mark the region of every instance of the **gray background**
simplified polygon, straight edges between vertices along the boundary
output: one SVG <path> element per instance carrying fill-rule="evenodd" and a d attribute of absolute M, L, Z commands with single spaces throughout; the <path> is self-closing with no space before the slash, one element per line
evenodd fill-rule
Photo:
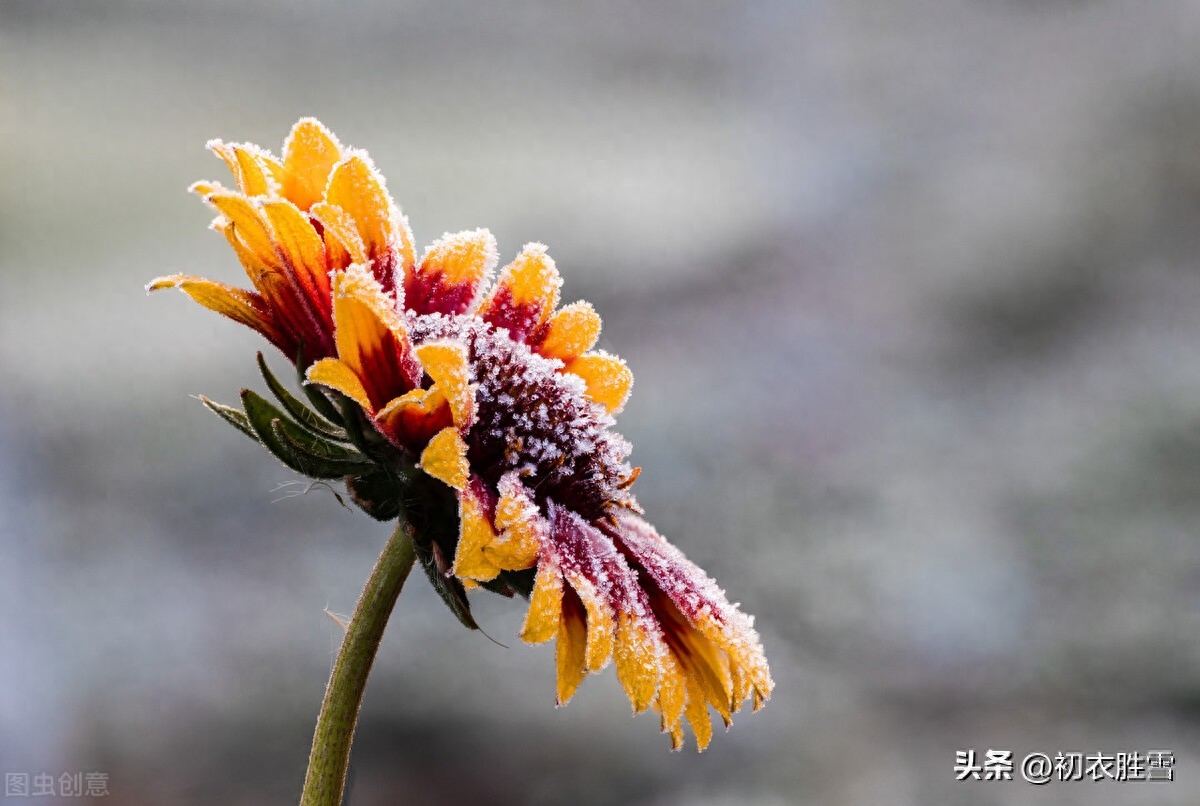
<path fill-rule="evenodd" d="M 606 318 L 602 346 L 628 358 L 638 382 L 620 424 L 645 470 L 637 489 L 652 521 L 757 616 L 779 688 L 764 712 L 743 716 L 704 753 L 670 754 L 652 715 L 633 720 L 611 671 L 587 682 L 567 709 L 553 708 L 553 649 L 518 642 L 522 604 L 479 595 L 477 616 L 507 650 L 459 628 L 421 579 L 404 591 L 365 700 L 351 804 L 1194 804 L 1200 796 L 1200 5 L 1182 2 L 861 0 L 562 4 L 549 2 L 0 2 L 0 772 L 107 771 L 112 804 L 294 803 L 338 631 L 321 610 L 349 611 L 387 531 L 320 490 L 289 498 L 291 474 L 187 396 L 232 400 L 255 379 L 256 337 L 173 294 L 146 299 L 141 286 L 158 273 L 191 272 L 235 282 L 242 273 L 187 184 L 226 173 L 202 145 L 210 136 L 277 147 L 293 120 L 310 113 L 374 156 L 424 245 L 445 231 L 490 226 L 507 260 L 528 240 L 548 242 L 566 278 L 564 301 L 588 297 Z M 1176 753 L 1173 784 L 954 782 L 955 749 Z"/>

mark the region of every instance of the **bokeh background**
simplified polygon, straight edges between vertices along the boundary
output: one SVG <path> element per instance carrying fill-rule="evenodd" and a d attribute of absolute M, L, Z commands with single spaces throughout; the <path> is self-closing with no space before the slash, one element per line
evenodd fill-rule
<path fill-rule="evenodd" d="M 1194 804 L 1200 792 L 1200 4 L 1109 0 L 633 2 L 201 2 L 0 0 L 0 771 L 107 772 L 111 804 L 294 804 L 339 630 L 322 611 L 349 612 L 387 531 L 318 488 L 305 493 L 285 469 L 188 397 L 199 392 L 227 402 L 256 380 L 256 337 L 173 294 L 145 298 L 149 277 L 179 271 L 236 281 L 241 271 L 187 185 L 225 170 L 202 146 L 210 136 L 277 147 L 297 116 L 318 115 L 348 143 L 369 149 L 424 244 L 446 231 L 490 226 L 508 259 L 528 240 L 548 242 L 566 278 L 564 300 L 590 298 L 606 319 L 602 346 L 628 358 L 638 382 L 619 426 L 635 445 L 639 497 L 654 522 L 757 617 L 779 688 L 763 713 L 743 716 L 703 754 L 670 754 L 653 715 L 632 719 L 611 671 L 589 681 L 565 710 L 553 708 L 553 649 L 520 644 L 521 603 L 480 595 L 476 615 L 506 649 L 461 629 L 419 577 L 403 593 L 367 694 L 348 804 Z M 1178 761 L 1173 784 L 955 782 L 956 749 L 1100 753 L 1171 750 Z"/>

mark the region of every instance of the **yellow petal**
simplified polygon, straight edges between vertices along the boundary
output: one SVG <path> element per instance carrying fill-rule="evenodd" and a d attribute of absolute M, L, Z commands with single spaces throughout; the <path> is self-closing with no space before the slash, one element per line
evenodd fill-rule
<path fill-rule="evenodd" d="M 277 192 L 279 188 L 278 178 L 282 166 L 263 150 L 251 144 L 228 144 L 218 140 L 212 140 L 206 145 L 225 161 L 236 180 L 242 193 L 248 196 L 266 195 Z"/>
<path fill-rule="evenodd" d="M 658 703 L 661 710 L 665 728 L 669 730 L 679 729 L 687 698 L 687 681 L 683 670 L 672 652 L 667 652 L 662 657 L 662 675 L 659 686 Z"/>
<path fill-rule="evenodd" d="M 273 241 L 259 210 L 244 196 L 230 192 L 224 191 L 207 194 L 204 198 L 233 224 L 239 237 L 257 259 L 268 266 L 279 266 L 279 258 Z"/>
<path fill-rule="evenodd" d="M 658 686 L 660 649 L 654 637 L 631 612 L 620 612 L 618 622 L 614 657 L 618 679 L 627 694 L 636 714 L 645 710 L 652 704 Z"/>
<path fill-rule="evenodd" d="M 366 264 L 368 260 L 367 252 L 353 220 L 342 208 L 323 202 L 319 202 L 311 206 L 310 214 L 320 222 L 323 228 L 326 247 L 329 253 L 331 268 L 343 269 L 352 264 Z"/>
<path fill-rule="evenodd" d="M 586 637 L 585 666 L 592 671 L 598 671 L 604 667 L 612 655 L 614 641 L 615 623 L 611 606 L 591 581 L 580 575 L 569 575 L 570 581 L 586 611 Z"/>
<path fill-rule="evenodd" d="M 275 243 L 293 267 L 302 284 L 306 286 L 312 301 L 329 311 L 330 286 L 323 242 L 310 222 L 295 205 L 288 201 L 280 200 L 262 203 L 261 209 L 273 231 Z"/>
<path fill-rule="evenodd" d="M 181 275 L 172 275 L 154 279 L 147 287 L 148 292 L 170 287 L 179 288 L 199 304 L 242 324 L 249 326 L 275 343 L 280 337 L 278 328 L 270 315 L 263 306 L 261 298 L 250 292 L 204 278 Z"/>
<path fill-rule="evenodd" d="M 543 560 L 538 568 L 527 614 L 519 637 L 531 644 L 543 643 L 555 636 L 562 618 L 563 583 L 560 571 L 550 562 Z"/>
<path fill-rule="evenodd" d="M 371 404 L 364 386 L 356 373 L 344 362 L 335 358 L 326 358 L 313 363 L 306 372 L 306 381 L 326 386 L 340 392 L 354 400 L 369 414 L 372 412 Z"/>
<path fill-rule="evenodd" d="M 583 611 L 576 597 L 569 595 L 564 597 L 563 617 L 560 621 L 556 649 L 557 681 L 557 705 L 565 705 L 570 699 L 586 674 L 585 661 L 587 634 Z"/>
<path fill-rule="evenodd" d="M 585 354 L 566 365 L 566 371 L 581 377 L 585 382 L 588 397 L 601 405 L 611 414 L 619 412 L 627 402 L 633 383 L 633 375 L 623 360 L 603 352 Z"/>
<path fill-rule="evenodd" d="M 482 581 L 486 581 L 495 578 L 502 570 L 487 559 L 484 550 L 495 538 L 495 532 L 482 505 L 469 486 L 459 493 L 460 513 L 460 536 L 455 558 L 453 573 L 460 578 L 471 578 Z"/>
<path fill-rule="evenodd" d="M 475 399 L 474 390 L 470 384 L 470 367 L 466 350 L 460 343 L 451 341 L 436 341 L 423 344 L 416 348 L 416 355 L 424 370 L 433 380 L 436 386 L 446 397 L 450 404 L 455 425 L 466 430 L 475 420 Z"/>
<path fill-rule="evenodd" d="M 342 157 L 342 149 L 336 137 L 318 121 L 312 118 L 302 118 L 293 127 L 284 143 L 283 152 L 284 178 L 282 184 L 282 194 L 305 212 L 323 197 L 329 175 L 333 167 Z"/>
<path fill-rule="evenodd" d="M 452 234 L 448 233 L 429 247 L 416 270 L 405 279 L 405 307 L 418 313 L 442 313 L 448 315 L 462 314 L 470 308 L 481 286 L 494 269 L 498 259 L 495 237 L 486 228 Z"/>
<path fill-rule="evenodd" d="M 601 320 L 597 312 L 589 303 L 581 301 L 563 307 L 550 317 L 547 328 L 546 334 L 537 349 L 542 355 L 569 363 L 584 354 L 594 346 L 599 336 L 601 328 Z"/>
<path fill-rule="evenodd" d="M 536 505 L 516 473 L 510 473 L 502 477 L 498 485 L 500 497 L 496 507 L 495 524 L 501 535 L 488 554 L 495 563 L 506 570 L 518 570 L 531 567 L 536 560 L 539 548 L 542 519 Z"/>
<path fill-rule="evenodd" d="M 707 708 L 703 691 L 698 681 L 690 676 L 686 676 L 687 700 L 685 707 L 685 715 L 696 737 L 698 751 L 703 751 L 710 743 L 713 732 L 712 724 Z"/>
<path fill-rule="evenodd" d="M 393 300 L 363 266 L 352 265 L 346 271 L 335 274 L 333 284 L 333 316 L 335 327 L 334 337 L 338 356 L 357 374 L 367 391 L 373 406 L 381 408 L 388 402 L 416 386 L 419 379 L 419 369 L 414 358 L 406 327 L 395 309 Z"/>
<path fill-rule="evenodd" d="M 466 486 L 469 470 L 466 454 L 467 446 L 455 427 L 444 429 L 432 438 L 421 455 L 419 466 L 428 474 L 442 481 L 457 490 L 461 490 Z"/>
<path fill-rule="evenodd" d="M 538 331 L 557 305 L 562 281 L 553 260 L 549 257 L 543 244 L 532 243 L 526 245 L 516 259 L 502 270 L 496 286 L 481 305 L 478 312 L 480 316 L 497 327 L 507 328 L 514 341 L 523 341 Z"/>
<path fill-rule="evenodd" d="M 415 259 L 411 236 L 407 230 L 407 224 L 399 214 L 386 190 L 382 176 L 376 171 L 364 153 L 353 153 L 336 165 L 330 175 L 325 197 L 329 203 L 341 207 L 353 218 L 370 258 L 377 261 L 384 259 L 395 248 L 400 255 L 401 265 L 411 268 Z"/>
<path fill-rule="evenodd" d="M 425 390 L 418 388 L 392 400 L 376 415 L 376 422 L 382 431 L 396 442 L 406 447 L 417 449 L 427 445 L 434 435 L 453 423 L 449 405 L 444 395 L 436 388 Z"/>

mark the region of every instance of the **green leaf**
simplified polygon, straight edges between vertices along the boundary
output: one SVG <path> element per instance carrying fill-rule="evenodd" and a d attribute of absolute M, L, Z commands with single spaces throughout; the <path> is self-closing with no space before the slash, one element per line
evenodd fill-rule
<path fill-rule="evenodd" d="M 271 427 L 276 436 L 307 469 L 306 473 L 311 476 L 321 478 L 337 478 L 361 472 L 372 467 L 371 463 L 356 451 L 350 450 L 312 435 L 290 421 L 277 418 L 271 421 Z"/>
<path fill-rule="evenodd" d="M 207 408 L 256 442 L 262 444 L 260 439 L 252 427 L 246 414 L 237 409 L 217 403 L 201 395 L 199 399 Z"/>
<path fill-rule="evenodd" d="M 424 545 L 415 544 L 415 553 L 433 587 L 457 619 L 467 628 L 473 630 L 480 628 L 473 618 L 465 589 L 459 580 L 452 575 L 446 576 L 450 566 L 438 543 L 432 542 Z"/>
<path fill-rule="evenodd" d="M 361 471 L 366 464 L 360 455 L 346 448 L 322 440 L 312 435 L 290 420 L 277 408 L 263 397 L 248 389 L 243 389 L 241 396 L 247 419 L 256 436 L 268 450 L 290 468 L 302 474 L 316 478 L 337 478 L 352 472 L 351 468 Z"/>
<path fill-rule="evenodd" d="M 348 442 L 349 438 L 344 430 L 332 424 L 303 404 L 277 379 L 268 367 L 262 352 L 258 352 L 257 357 L 259 369 L 270 390 L 297 423 L 317 436 L 342 442 Z"/>

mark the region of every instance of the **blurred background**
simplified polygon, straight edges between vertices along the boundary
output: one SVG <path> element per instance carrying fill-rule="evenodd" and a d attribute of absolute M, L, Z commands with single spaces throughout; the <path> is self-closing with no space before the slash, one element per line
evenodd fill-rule
<path fill-rule="evenodd" d="M 670 754 L 653 715 L 632 719 L 611 670 L 588 681 L 566 709 L 553 708 L 553 649 L 516 640 L 524 604 L 477 595 L 476 617 L 508 649 L 461 629 L 419 576 L 403 593 L 366 696 L 348 804 L 1181 804 L 1200 800 L 1200 4 L 1109 0 L 634 2 L 197 2 L 0 0 L 0 771 L 106 774 L 109 804 L 292 804 L 298 796 L 314 721 L 340 632 L 322 610 L 349 613 L 388 530 L 297 479 L 188 396 L 234 401 L 241 386 L 257 386 L 256 336 L 171 293 L 146 299 L 145 281 L 173 271 L 245 279 L 188 183 L 227 176 L 203 143 L 213 136 L 277 148 L 296 117 L 318 115 L 348 143 L 369 149 L 424 245 L 446 231 L 490 226 L 507 261 L 527 240 L 547 242 L 565 277 L 564 302 L 587 297 L 606 318 L 602 346 L 627 358 L 638 380 L 620 425 L 645 471 L 636 488 L 651 520 L 757 617 L 778 686 L 765 711 L 743 715 L 703 753 Z M 955 782 L 955 750 L 1034 752 L 1174 752 L 1174 783 Z"/>

